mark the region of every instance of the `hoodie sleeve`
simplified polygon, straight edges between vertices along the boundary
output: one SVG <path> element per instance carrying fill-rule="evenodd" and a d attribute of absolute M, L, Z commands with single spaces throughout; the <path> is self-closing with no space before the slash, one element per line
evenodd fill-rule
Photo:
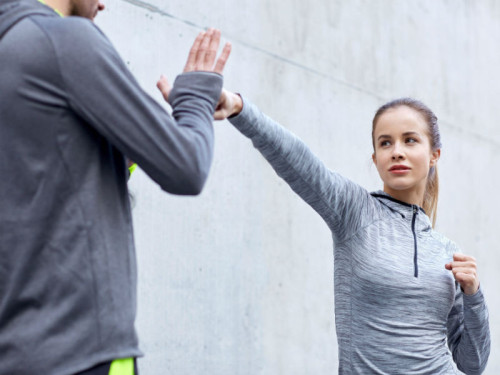
<path fill-rule="evenodd" d="M 164 190 L 170 193 L 192 195 L 200 192 L 206 180 L 212 160 L 214 139 L 212 123 L 213 114 L 222 86 L 222 75 L 206 72 L 193 72 L 180 75 L 175 81 L 169 99 L 173 109 L 173 118 L 140 87 L 110 42 L 92 22 L 76 17 L 71 17 L 52 23 L 44 28 L 52 42 L 62 78 L 63 88 L 69 104 L 78 115 L 129 158 L 137 163 Z"/>
<path fill-rule="evenodd" d="M 488 312 L 483 294 L 480 288 L 476 294 L 470 296 L 463 293 L 458 283 L 456 289 L 455 302 L 448 317 L 447 327 L 448 335 L 448 344 L 454 360 L 459 370 L 469 375 L 481 374 L 485 369 L 490 353 L 490 335 L 488 317 Z"/>
<path fill-rule="evenodd" d="M 229 120 L 242 134 L 251 139 L 254 146 L 266 159 L 280 177 L 284 179 L 297 194 L 322 216 L 332 231 L 337 242 L 341 242 L 348 238 L 369 221 L 374 219 L 375 214 L 373 199 L 365 189 L 336 173 L 329 170 L 324 164 L 300 139 L 263 113 L 247 99 L 243 98 L 244 107 L 241 113 Z"/>

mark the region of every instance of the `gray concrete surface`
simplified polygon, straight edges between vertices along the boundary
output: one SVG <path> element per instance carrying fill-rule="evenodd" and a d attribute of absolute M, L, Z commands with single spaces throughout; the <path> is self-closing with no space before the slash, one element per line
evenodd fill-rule
<path fill-rule="evenodd" d="M 440 120 L 444 147 L 440 164 L 441 190 L 437 228 L 458 243 L 464 252 L 478 257 L 479 275 L 489 303 L 493 346 L 486 375 L 500 374 L 500 276 L 499 220 L 495 213 L 500 212 L 500 133 L 498 103 L 500 96 L 500 2 L 493 0 L 392 0 L 238 1 L 213 1 L 107 0 L 107 10 L 96 20 L 118 49 L 144 88 L 161 101 L 154 84 L 162 72 L 172 79 L 182 70 L 191 42 L 199 31 L 208 26 L 217 26 L 234 48 L 224 76 L 227 88 L 241 92 L 305 140 L 329 166 L 371 190 L 382 187 L 375 169 L 371 164 L 370 121 L 377 106 L 390 99 L 408 95 L 421 99 L 434 109 Z M 334 323 L 332 244 L 328 226 L 277 177 L 247 140 L 226 122 L 216 123 L 216 151 L 211 175 L 202 195 L 191 199 L 166 195 L 139 170 L 129 183 L 135 198 L 134 218 L 139 267 L 139 305 L 137 326 L 146 356 L 140 362 L 141 374 L 246 374 L 337 374 L 337 348 Z"/>

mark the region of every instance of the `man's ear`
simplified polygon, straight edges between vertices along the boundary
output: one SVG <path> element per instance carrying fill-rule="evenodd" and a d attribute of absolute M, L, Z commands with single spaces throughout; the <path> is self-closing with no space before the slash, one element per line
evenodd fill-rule
<path fill-rule="evenodd" d="M 435 167 L 440 157 L 441 151 L 442 150 L 438 149 L 434 151 L 433 150 L 431 157 L 430 163 L 430 167 Z"/>

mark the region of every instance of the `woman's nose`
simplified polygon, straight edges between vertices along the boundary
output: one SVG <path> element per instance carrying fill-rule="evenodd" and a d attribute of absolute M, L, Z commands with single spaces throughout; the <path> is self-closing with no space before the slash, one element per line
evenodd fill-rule
<path fill-rule="evenodd" d="M 395 143 L 394 146 L 393 150 L 392 157 L 393 160 L 404 159 L 404 152 L 403 148 L 399 143 Z"/>

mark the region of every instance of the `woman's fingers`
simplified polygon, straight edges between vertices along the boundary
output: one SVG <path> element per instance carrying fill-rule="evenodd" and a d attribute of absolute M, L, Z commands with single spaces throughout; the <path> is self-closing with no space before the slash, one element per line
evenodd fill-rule
<path fill-rule="evenodd" d="M 231 92 L 223 89 L 218 103 L 214 115 L 214 120 L 223 120 L 230 116 L 236 115 L 240 113 L 243 108 L 243 103 L 240 95 Z"/>
<path fill-rule="evenodd" d="M 230 115 L 226 109 L 222 108 L 218 109 L 215 110 L 213 118 L 217 121 L 224 120 Z"/>
<path fill-rule="evenodd" d="M 456 280 L 460 283 L 468 283 L 466 284 L 472 285 L 475 281 L 475 275 L 467 273 L 461 272 L 459 272 L 455 274 L 455 276 Z"/>
<path fill-rule="evenodd" d="M 469 261 L 476 262 L 476 260 L 473 256 L 469 256 L 464 254 L 458 253 L 454 253 L 453 256 L 454 261 Z"/>
<path fill-rule="evenodd" d="M 476 275 L 476 270 L 474 269 L 469 268 L 465 267 L 454 267 L 452 270 L 453 274 L 456 275 L 460 273 L 465 274 Z"/>
<path fill-rule="evenodd" d="M 451 269 L 463 268 L 472 269 L 477 269 L 477 266 L 475 262 L 451 262 L 450 264 L 449 262 L 450 268 Z"/>
<path fill-rule="evenodd" d="M 461 254 L 457 253 L 453 255 L 453 261 L 446 264 L 445 268 L 451 271 L 456 281 L 459 283 L 465 294 L 471 295 L 477 292 L 479 286 L 479 282 L 477 274 L 477 266 L 476 261 L 474 257 Z"/>
<path fill-rule="evenodd" d="M 228 97 L 229 94 L 227 90 L 223 89 L 222 90 L 221 95 L 217 104 L 214 114 L 214 120 L 222 120 L 226 119 L 229 115 L 229 113 L 230 101 Z"/>

